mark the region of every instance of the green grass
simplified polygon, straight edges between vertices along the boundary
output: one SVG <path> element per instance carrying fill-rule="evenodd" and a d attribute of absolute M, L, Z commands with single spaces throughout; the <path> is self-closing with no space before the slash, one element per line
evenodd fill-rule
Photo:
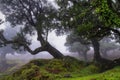
<path fill-rule="evenodd" d="M 112 69 L 102 73 L 92 75 L 88 76 L 81 77 L 71 78 L 63 78 L 58 80 L 120 80 L 120 66 L 118 67 L 116 67 Z"/>
<path fill-rule="evenodd" d="M 100 71 L 98 67 L 91 63 L 90 65 L 86 66 L 85 67 L 84 63 L 75 59 L 70 57 L 66 57 L 66 58 L 62 60 L 58 59 L 51 59 L 47 60 L 45 59 L 41 59 L 33 60 L 23 66 L 14 73 L 6 76 L 5 74 L 1 79 L 0 77 L 0 80 L 120 80 L 120 66 L 114 68 L 105 72 L 101 73 L 98 72 Z M 14 69 L 14 67 L 12 67 L 9 71 L 15 70 Z M 66 76 L 67 74 L 67 78 Z"/>

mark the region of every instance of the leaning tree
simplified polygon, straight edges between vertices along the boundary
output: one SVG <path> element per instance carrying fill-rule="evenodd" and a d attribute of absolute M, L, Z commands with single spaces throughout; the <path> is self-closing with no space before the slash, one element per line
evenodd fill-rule
<path fill-rule="evenodd" d="M 17 27 L 17 25 L 22 25 L 21 31 L 13 38 L 11 39 L 7 39 L 3 34 L 2 32 L 0 35 L 0 41 L 1 45 L 5 46 L 5 45 L 9 44 L 13 44 L 18 47 L 15 48 L 25 47 L 23 48 L 33 55 L 43 51 L 47 51 L 48 52 L 55 58 L 63 58 L 63 54 L 51 45 L 48 41 L 48 36 L 49 32 L 53 30 L 57 25 L 60 22 L 57 22 L 55 16 L 56 18 L 57 9 L 52 6 L 47 0 L 1 0 L 0 3 L 1 3 L 0 6 L 1 5 L 0 9 L 2 12 L 6 17 L 6 21 L 10 22 L 12 26 Z M 26 36 L 29 35 L 29 36 L 33 36 L 35 33 L 36 32 L 37 34 L 37 39 L 40 43 L 41 44 L 40 47 L 39 47 L 34 50 L 32 50 L 29 46 L 31 42 L 31 40 L 28 40 Z"/>

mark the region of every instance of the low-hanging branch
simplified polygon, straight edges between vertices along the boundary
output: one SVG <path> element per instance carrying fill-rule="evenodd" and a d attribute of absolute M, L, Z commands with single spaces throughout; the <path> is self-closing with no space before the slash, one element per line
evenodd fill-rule
<path fill-rule="evenodd" d="M 39 47 L 34 50 L 31 49 L 25 42 L 17 40 L 7 40 L 1 32 L 0 35 L 0 44 L 2 45 L 13 44 L 17 44 L 23 46 L 24 48 L 25 49 L 29 52 L 34 55 L 42 51 L 45 51 L 45 45 L 41 47 Z"/>
<path fill-rule="evenodd" d="M 45 51 L 45 47 L 44 46 L 36 48 L 35 50 L 32 50 L 28 45 L 23 42 L 17 41 L 5 41 L 4 44 L 14 44 L 14 43 L 18 44 L 22 46 L 29 52 L 34 55 L 42 51 Z"/>

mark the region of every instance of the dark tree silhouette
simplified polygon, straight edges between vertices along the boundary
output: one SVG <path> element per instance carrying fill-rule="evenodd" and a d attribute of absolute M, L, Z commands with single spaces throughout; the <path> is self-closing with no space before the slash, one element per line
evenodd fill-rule
<path fill-rule="evenodd" d="M 40 52 L 45 51 L 49 52 L 54 58 L 63 58 L 63 54 L 55 48 L 49 43 L 47 39 L 48 37 L 48 33 L 53 30 L 56 26 L 57 22 L 55 19 L 57 10 L 50 4 L 46 1 L 48 0 L 2 0 L 0 1 L 1 5 L 1 10 L 6 16 L 6 20 L 10 22 L 12 26 L 21 25 L 25 26 L 21 28 L 21 32 L 18 33 L 16 37 L 15 37 L 11 40 L 6 39 L 6 38 L 1 32 L 1 42 L 3 45 L 6 44 L 14 44 L 16 46 L 21 46 L 30 53 L 34 55 Z M 30 44 L 30 40 L 27 40 L 26 35 L 28 35 L 28 34 L 32 36 L 34 35 L 34 32 L 37 32 L 37 39 L 40 43 L 41 44 L 40 47 L 36 48 L 35 50 L 31 50 L 29 46 Z"/>

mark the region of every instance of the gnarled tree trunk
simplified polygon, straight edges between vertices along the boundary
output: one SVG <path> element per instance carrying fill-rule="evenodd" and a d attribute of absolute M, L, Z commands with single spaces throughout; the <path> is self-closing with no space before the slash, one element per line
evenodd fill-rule
<path fill-rule="evenodd" d="M 63 58 L 64 55 L 59 51 L 51 45 L 48 43 L 46 45 L 46 51 L 47 51 L 55 58 L 59 59 Z"/>
<path fill-rule="evenodd" d="M 100 47 L 99 43 L 97 39 L 93 38 L 94 39 L 91 39 L 94 50 L 94 60 L 99 62 L 101 59 L 100 51 Z"/>
<path fill-rule="evenodd" d="M 61 59 L 65 56 L 64 55 L 50 44 L 48 41 L 44 40 L 43 36 L 40 34 L 38 34 L 38 40 L 40 41 L 41 45 L 44 49 L 44 51 L 46 51 L 50 53 L 54 58 Z"/>

